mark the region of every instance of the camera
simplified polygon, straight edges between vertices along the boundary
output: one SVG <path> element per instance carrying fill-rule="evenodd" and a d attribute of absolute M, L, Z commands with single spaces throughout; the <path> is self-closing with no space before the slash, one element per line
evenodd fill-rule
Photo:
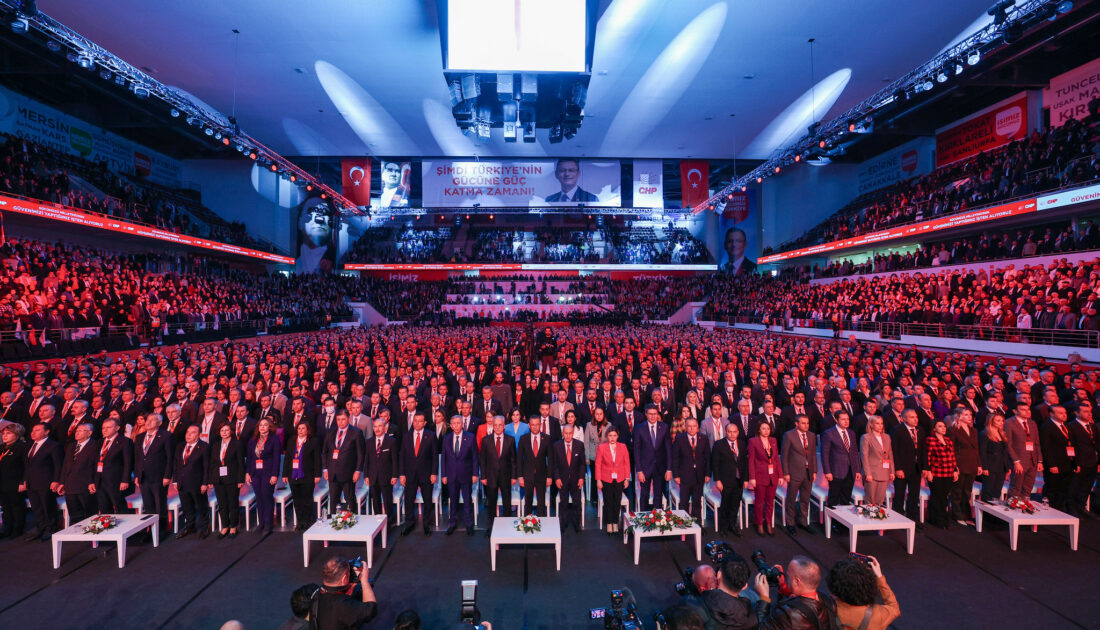
<path fill-rule="evenodd" d="M 791 593 L 785 579 L 785 573 L 781 567 L 773 566 L 769 565 L 762 550 L 756 550 L 751 554 L 751 559 L 758 571 L 766 577 L 768 583 L 773 587 L 777 588 L 780 595 L 785 597 Z"/>
<path fill-rule="evenodd" d="M 611 607 L 589 609 L 590 620 L 602 619 L 604 630 L 642 630 L 643 626 L 637 612 L 633 595 L 628 591 L 630 599 L 624 606 L 624 591 L 620 589 L 610 591 Z"/>
<path fill-rule="evenodd" d="M 481 623 L 481 615 L 477 605 L 477 594 L 478 580 L 463 580 L 461 583 L 461 598 L 460 621 L 475 626 Z"/>
<path fill-rule="evenodd" d="M 704 548 L 712 563 L 719 569 L 725 563 L 737 555 L 733 548 L 728 543 L 718 540 L 707 542 Z M 689 595 L 700 595 L 694 584 L 693 577 L 694 571 L 694 567 L 689 567 L 682 572 L 682 580 L 674 585 L 674 589 L 678 595 L 682 596 Z"/>

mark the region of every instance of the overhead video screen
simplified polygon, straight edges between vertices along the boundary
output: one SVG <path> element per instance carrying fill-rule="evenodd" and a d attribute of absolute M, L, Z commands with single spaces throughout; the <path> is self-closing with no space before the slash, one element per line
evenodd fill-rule
<path fill-rule="evenodd" d="M 586 0 L 447 0 L 447 70 L 514 72 L 586 72 L 586 35 L 587 29 Z"/>

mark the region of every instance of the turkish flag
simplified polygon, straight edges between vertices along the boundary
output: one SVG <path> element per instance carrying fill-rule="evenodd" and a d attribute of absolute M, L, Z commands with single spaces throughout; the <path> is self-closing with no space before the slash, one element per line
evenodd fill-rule
<path fill-rule="evenodd" d="M 705 202 L 709 197 L 709 162 L 705 160 L 680 160 L 682 199 L 682 208 L 687 209 Z"/>
<path fill-rule="evenodd" d="M 372 164 L 371 158 L 342 159 L 342 195 L 357 206 L 364 207 L 370 207 L 371 172 Z"/>

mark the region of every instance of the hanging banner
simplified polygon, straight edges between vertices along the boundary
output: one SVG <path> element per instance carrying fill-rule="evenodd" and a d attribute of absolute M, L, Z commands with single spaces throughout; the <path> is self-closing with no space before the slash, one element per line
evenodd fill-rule
<path fill-rule="evenodd" d="M 1070 119 L 1081 120 L 1089 114 L 1088 109 L 1089 102 L 1100 97 L 1100 58 L 1057 76 L 1050 80 L 1048 89 L 1043 91 L 1043 104 L 1050 109 L 1050 125 L 1056 127 L 1060 126 Z"/>
<path fill-rule="evenodd" d="M 1026 92 L 993 106 L 937 131 L 936 140 L 937 168 L 974 156 L 981 152 L 998 148 L 1016 140 L 1026 138 L 1028 131 L 1027 98 Z"/>
<path fill-rule="evenodd" d="M 362 158 L 343 159 L 341 163 L 342 195 L 359 207 L 369 207 L 371 202 L 371 173 L 372 161 L 370 157 Z"/>
<path fill-rule="evenodd" d="M 556 160 L 483 160 L 479 161 L 425 160 L 423 164 L 423 206 L 428 207 L 502 207 L 587 206 L 617 207 L 621 205 L 621 167 L 618 161 L 579 160 L 571 158 L 561 158 Z"/>
<path fill-rule="evenodd" d="M 913 140 L 861 163 L 857 172 L 858 186 L 858 195 L 885 187 L 906 179 L 926 174 L 932 170 L 934 143 L 932 137 L 924 137 Z"/>
<path fill-rule="evenodd" d="M 637 208 L 664 208 L 663 173 L 663 161 L 659 159 L 635 159 L 633 163 L 633 206 Z"/>
<path fill-rule="evenodd" d="M 686 209 L 694 207 L 707 201 L 709 197 L 709 162 L 705 160 L 680 160 L 682 200 L 682 207 Z"/>
<path fill-rule="evenodd" d="M 373 209 L 400 208 L 409 207 L 412 190 L 412 166 L 410 162 L 400 162 L 381 159 L 380 164 L 380 172 L 381 187 L 372 198 L 370 204 Z"/>

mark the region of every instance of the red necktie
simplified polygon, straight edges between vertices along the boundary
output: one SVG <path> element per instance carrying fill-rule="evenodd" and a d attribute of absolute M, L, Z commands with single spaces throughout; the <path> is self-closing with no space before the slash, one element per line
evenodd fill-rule
<path fill-rule="evenodd" d="M 534 437 L 532 444 L 533 446 L 533 455 L 537 455 L 539 447 L 538 444 L 538 436 L 537 433 Z"/>
<path fill-rule="evenodd" d="M 841 433 L 843 440 L 844 445 L 846 450 L 850 450 L 850 442 L 846 431 L 842 431 Z"/>
<path fill-rule="evenodd" d="M 566 460 L 567 462 L 567 468 L 571 463 L 571 444 L 566 444 L 565 447 Z"/>
<path fill-rule="evenodd" d="M 188 445 L 186 449 L 185 450 L 183 457 L 183 462 L 185 465 L 192 451 L 193 447 L 193 445 Z"/>
<path fill-rule="evenodd" d="M 502 456 L 502 440 L 501 436 L 498 435 L 496 440 L 497 444 L 497 454 L 499 460 Z"/>
<path fill-rule="evenodd" d="M 418 456 L 419 451 L 421 442 L 421 435 L 419 431 L 415 435 L 414 452 L 414 456 Z"/>
<path fill-rule="evenodd" d="M 807 439 L 805 433 L 800 432 L 801 440 L 804 450 L 804 451 L 808 452 L 808 444 Z"/>

